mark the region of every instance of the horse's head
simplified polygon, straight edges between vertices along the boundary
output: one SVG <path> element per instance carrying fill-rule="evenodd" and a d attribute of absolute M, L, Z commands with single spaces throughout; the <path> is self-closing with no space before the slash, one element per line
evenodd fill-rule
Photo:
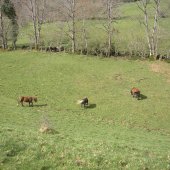
<path fill-rule="evenodd" d="M 37 97 L 34 97 L 33 99 L 36 103 L 37 101 Z"/>

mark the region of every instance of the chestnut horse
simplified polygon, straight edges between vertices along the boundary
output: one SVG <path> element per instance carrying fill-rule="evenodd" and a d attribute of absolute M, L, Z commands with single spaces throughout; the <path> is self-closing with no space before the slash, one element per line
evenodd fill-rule
<path fill-rule="evenodd" d="M 137 98 L 139 101 L 140 95 L 140 90 L 137 88 L 133 87 L 130 92 L 132 93 L 130 94 L 134 96 L 133 97 Z"/>
<path fill-rule="evenodd" d="M 24 107 L 23 102 L 25 102 L 29 103 L 29 106 L 33 106 L 33 101 L 36 102 L 37 102 L 37 97 L 27 96 L 20 96 L 18 100 L 18 106 L 21 102 L 22 107 L 23 105 Z"/>

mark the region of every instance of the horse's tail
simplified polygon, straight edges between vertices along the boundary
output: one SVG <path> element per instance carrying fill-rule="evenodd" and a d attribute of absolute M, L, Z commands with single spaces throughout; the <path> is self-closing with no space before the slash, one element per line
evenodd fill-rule
<path fill-rule="evenodd" d="M 77 104 L 82 104 L 83 102 L 83 100 L 79 100 L 78 99 Z"/>
<path fill-rule="evenodd" d="M 21 101 L 21 96 L 17 98 L 17 105 L 18 107 Z"/>

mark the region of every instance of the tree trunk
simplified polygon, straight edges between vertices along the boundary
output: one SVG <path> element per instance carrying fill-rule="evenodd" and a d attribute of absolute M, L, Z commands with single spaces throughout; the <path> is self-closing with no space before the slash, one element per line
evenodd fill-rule
<path fill-rule="evenodd" d="M 155 60 L 157 56 L 158 36 L 158 22 L 159 12 L 160 4 L 160 0 L 154 0 L 154 1 L 156 5 L 155 9 L 154 24 L 152 30 L 149 26 L 148 15 L 147 11 L 147 7 L 149 3 L 149 1 L 143 0 L 141 0 L 140 4 L 140 6 L 138 2 L 137 4 L 138 6 L 141 11 L 143 12 L 144 16 L 144 24 L 146 33 L 147 41 L 149 49 L 149 53 L 150 57 L 153 56 Z"/>
<path fill-rule="evenodd" d="M 0 10 L 0 24 L 1 30 L 2 34 L 1 32 L 2 44 L 2 48 L 5 49 L 7 48 L 7 44 L 6 39 L 4 35 L 5 35 L 4 30 L 4 25 L 3 20 L 2 13 Z"/>
<path fill-rule="evenodd" d="M 72 0 L 72 36 L 71 34 L 72 40 L 72 53 L 75 53 L 76 49 L 76 37 L 75 32 L 76 34 L 75 27 L 75 0 Z"/>
<path fill-rule="evenodd" d="M 112 29 L 111 31 L 112 27 L 111 29 L 112 25 L 111 27 L 112 21 L 112 16 L 111 18 L 112 12 L 112 6 L 111 2 L 112 4 L 111 0 L 108 0 L 107 3 L 107 8 L 108 22 L 108 50 L 107 55 L 109 58 L 111 54 L 111 50 L 112 38 L 112 31 L 111 33 Z"/>
<path fill-rule="evenodd" d="M 37 13 L 36 8 L 36 0 L 30 0 L 31 6 L 31 10 L 33 23 L 34 37 L 34 44 L 36 51 L 38 48 L 38 43 L 37 28 L 37 20 L 36 11 Z"/>
<path fill-rule="evenodd" d="M 112 40 L 113 32 L 114 28 L 112 24 L 114 20 L 113 13 L 113 8 L 115 8 L 118 3 L 118 1 L 110 0 L 106 0 L 106 11 L 107 19 L 107 23 L 105 27 L 105 30 L 107 34 L 108 39 L 107 40 L 107 57 L 110 57 L 111 56 L 112 48 Z"/>
<path fill-rule="evenodd" d="M 16 50 L 16 40 L 14 40 L 13 43 L 13 49 Z"/>
<path fill-rule="evenodd" d="M 88 52 L 88 46 L 87 35 L 85 27 L 85 18 L 83 16 L 83 32 L 84 46 L 84 50 L 86 51 L 86 55 Z"/>
<path fill-rule="evenodd" d="M 159 12 L 160 4 L 160 0 L 155 0 L 156 8 L 154 19 L 154 23 L 153 32 L 152 37 L 153 35 L 153 45 L 154 57 L 156 60 L 157 55 L 158 41 L 158 24 Z"/>
<path fill-rule="evenodd" d="M 145 21 L 146 33 L 147 39 L 149 50 L 149 55 L 152 56 L 153 55 L 152 42 L 151 40 L 149 27 L 148 20 L 148 14 L 146 10 L 146 8 L 145 6 L 144 13 L 145 17 Z"/>

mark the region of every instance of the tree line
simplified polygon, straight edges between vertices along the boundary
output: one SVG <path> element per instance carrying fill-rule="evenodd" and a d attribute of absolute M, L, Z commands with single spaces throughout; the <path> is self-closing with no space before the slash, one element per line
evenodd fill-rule
<path fill-rule="evenodd" d="M 37 50 L 41 48 L 46 48 L 42 43 L 42 26 L 47 23 L 55 23 L 59 22 L 64 24 L 68 29 L 63 29 L 62 24 L 60 24 L 59 28 L 67 37 L 71 45 L 71 49 L 67 49 L 65 46 L 65 50 L 69 50 L 73 53 L 80 52 L 84 54 L 90 54 L 101 55 L 109 57 L 116 54 L 119 55 L 119 50 L 117 53 L 115 47 L 115 42 L 113 42 L 113 35 L 119 31 L 115 27 L 116 22 L 120 17 L 118 9 L 121 4 L 124 3 L 135 2 L 138 10 L 142 12 L 143 20 L 140 22 L 143 24 L 145 31 L 145 37 L 147 41 L 148 56 L 151 56 L 155 58 L 155 60 L 158 55 L 158 44 L 159 30 L 160 8 L 161 0 L 54 0 L 0 0 L 0 38 L 1 46 L 4 50 L 8 48 L 8 42 L 12 42 L 12 48 L 16 49 L 17 45 L 16 44 L 19 33 L 19 27 L 22 27 L 28 23 L 32 23 L 33 35 L 33 40 L 34 48 Z M 90 53 L 89 46 L 87 26 L 87 20 L 101 20 L 105 22 L 102 22 L 102 29 L 106 35 L 105 46 L 105 50 L 101 50 L 100 47 L 96 47 Z M 151 2 L 153 5 L 154 21 L 150 21 L 149 10 L 148 6 Z M 81 38 L 81 42 L 77 41 L 78 33 Z M 81 21 L 81 25 L 77 26 L 77 22 Z M 60 45 L 62 46 L 62 42 Z"/>

